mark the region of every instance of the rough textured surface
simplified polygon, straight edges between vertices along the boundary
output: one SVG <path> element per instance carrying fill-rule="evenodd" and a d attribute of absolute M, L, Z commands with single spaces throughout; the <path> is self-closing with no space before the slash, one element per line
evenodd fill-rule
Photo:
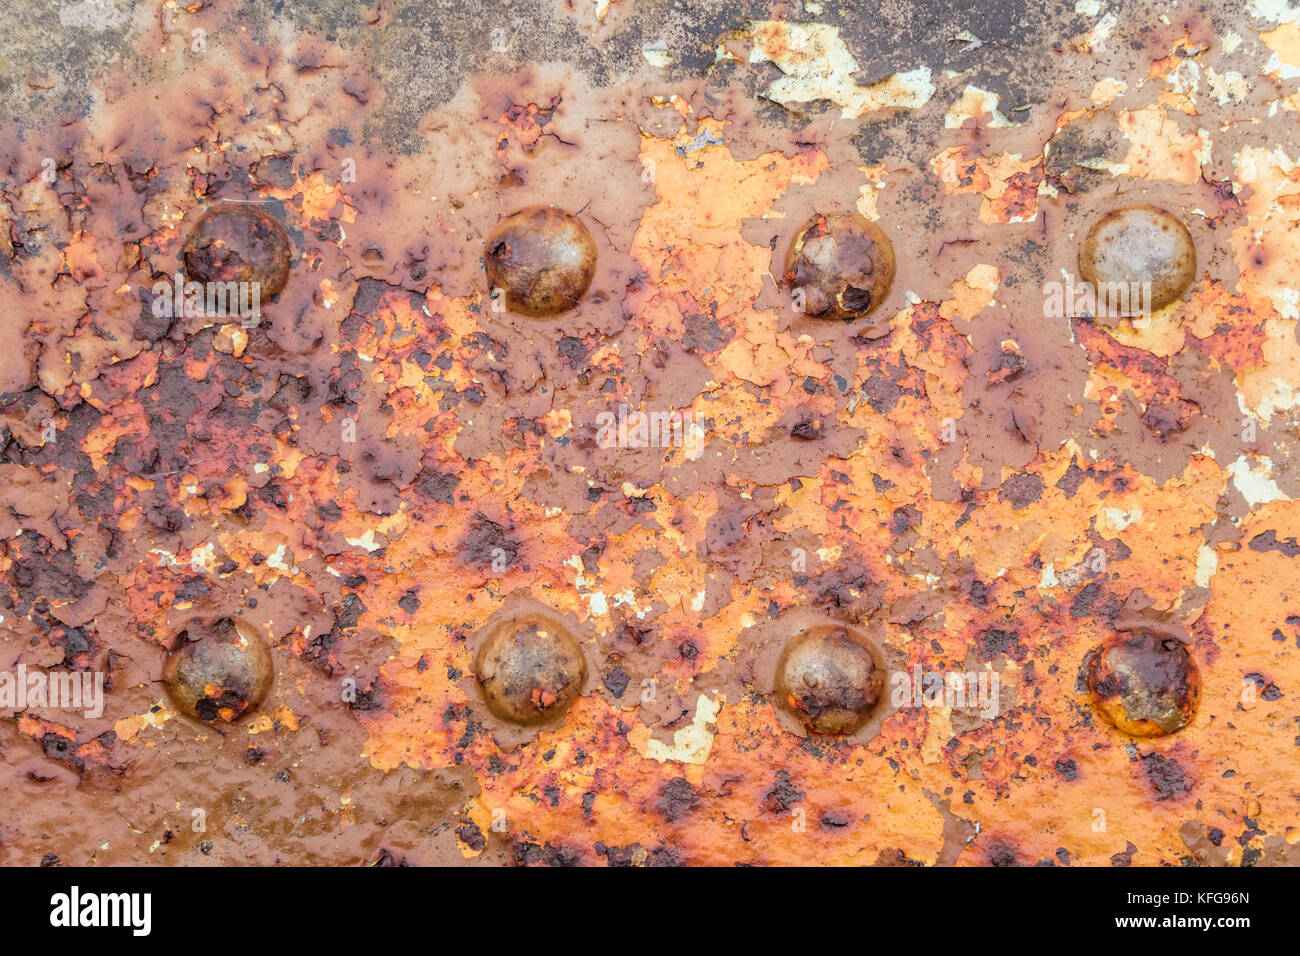
<path fill-rule="evenodd" d="M 912 4 L 602 3 L 149 4 L 35 2 L 0 38 L 0 672 L 106 674 L 104 713 L 15 704 L 0 723 L 0 863 L 138 863 L 1244 865 L 1296 862 L 1300 789 L 1297 431 L 1300 14 L 1279 3 Z M 994 708 L 892 694 L 861 732 L 841 737 L 793 733 L 773 692 L 771 666 L 803 611 L 873 630 L 891 675 L 960 672 L 998 686 Z M 188 225 L 204 207 L 251 199 L 282 223 L 294 251 L 288 283 L 255 323 L 157 309 L 156 287 L 179 272 Z M 1176 210 L 1197 246 L 1197 275 L 1182 299 L 1140 322 L 1074 308 L 1064 284 L 1089 225 L 1119 202 Z M 476 635 L 525 597 L 560 616 L 580 639 L 590 678 L 559 724 L 516 733 L 491 717 L 473 678 Z M 492 310 L 483 244 L 503 215 L 553 203 L 587 222 L 598 254 L 591 286 L 574 310 L 542 320 Z M 817 211 L 859 213 L 888 234 L 899 268 L 889 294 L 869 316 L 842 324 L 795 313 L 778 282 L 789 237 Z M 1135 739 L 1100 718 L 1085 678 L 1088 653 L 1135 627 L 1177 634 L 1201 677 L 1200 700 L 1184 728 Z M 275 681 L 255 713 L 207 727 L 174 711 L 162 682 L 170 641 L 196 615 L 245 621 L 267 638 Z M 667 430 L 632 423 L 602 443 L 602 415 L 683 412 Z"/>
<path fill-rule="evenodd" d="M 856 637 L 845 627 L 832 624 L 809 629 L 792 638 L 783 650 L 778 667 L 776 690 L 779 701 L 807 727 L 817 733 L 830 734 L 850 733 L 862 726 L 878 704 L 884 692 L 883 664 L 867 642 Z"/>
<path fill-rule="evenodd" d="M 858 214 L 839 213 L 828 216 L 818 214 L 795 235 L 787 254 L 783 278 L 794 299 L 794 307 L 816 317 L 847 320 L 866 315 L 883 301 L 894 278 L 895 262 L 891 244 L 881 228 Z"/>
<path fill-rule="evenodd" d="M 164 674 L 168 694 L 179 711 L 204 722 L 224 721 L 228 723 L 249 715 L 264 699 L 273 682 L 273 666 L 264 641 L 245 623 L 222 619 L 216 622 L 193 622 L 177 637 L 177 644 L 168 656 Z"/>
<path fill-rule="evenodd" d="M 484 251 L 485 272 L 489 283 L 504 296 L 504 305 L 511 310 L 534 316 L 551 316 L 573 309 L 589 287 L 596 269 L 596 245 L 582 222 L 564 211 L 548 207 L 534 206 L 506 217 L 488 236 Z"/>
<path fill-rule="evenodd" d="M 282 226 L 265 211 L 245 205 L 219 204 L 198 217 L 186 239 L 182 255 L 187 278 L 201 282 L 257 283 L 260 296 L 270 297 L 279 293 L 288 279 L 291 255 L 290 242 Z"/>
<path fill-rule="evenodd" d="M 1119 633 L 1104 643 L 1089 659 L 1086 665 L 1088 686 L 1099 709 L 1119 729 L 1130 735 L 1140 737 L 1160 736 L 1178 731 L 1193 718 L 1199 696 L 1199 673 L 1180 637 L 1139 629 L 1132 633 Z"/>
<path fill-rule="evenodd" d="M 562 624 L 537 614 L 508 616 L 493 627 L 476 654 L 474 669 L 488 708 L 499 718 L 521 724 L 531 724 L 558 720 L 581 692 L 586 678 L 586 665 L 580 645 Z"/>
<path fill-rule="evenodd" d="M 1092 313 L 1127 317 L 1165 308 L 1183 295 L 1196 277 L 1195 247 L 1189 232 L 1175 214 L 1155 206 L 1124 206 L 1107 212 L 1090 228 L 1080 247 L 1079 276 L 1098 288 L 1098 307 Z M 1135 287 L 1139 293 L 1132 302 L 1122 300 L 1123 292 Z"/>

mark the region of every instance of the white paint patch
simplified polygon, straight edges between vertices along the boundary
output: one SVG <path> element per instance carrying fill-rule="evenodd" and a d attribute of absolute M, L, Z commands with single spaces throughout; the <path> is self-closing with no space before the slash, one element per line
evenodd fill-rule
<path fill-rule="evenodd" d="M 1250 456 L 1242 455 L 1228 466 L 1227 470 L 1232 477 L 1234 485 L 1251 507 L 1277 500 L 1291 500 L 1280 489 L 1271 476 L 1272 470 L 1272 462 L 1267 456 Z M 1251 465 L 1249 457 L 1256 457 L 1257 465 Z"/>
<path fill-rule="evenodd" d="M 1198 587 L 1207 588 L 1218 566 L 1217 554 L 1210 546 L 1202 544 L 1198 551 L 1196 565 L 1195 581 Z"/>
<path fill-rule="evenodd" d="M 1103 515 L 1108 525 L 1116 531 L 1122 531 L 1141 519 L 1143 512 L 1139 507 L 1126 511 L 1124 509 L 1108 507 L 1103 509 Z"/>
<path fill-rule="evenodd" d="M 643 756 L 661 763 L 670 761 L 692 764 L 704 764 L 711 750 L 714 735 L 707 726 L 715 721 L 722 705 L 718 699 L 701 694 L 697 699 L 694 717 L 690 725 L 674 732 L 672 744 L 668 744 L 653 737 L 646 738 Z"/>
<path fill-rule="evenodd" d="M 650 41 L 643 45 L 641 51 L 643 56 L 652 66 L 662 69 L 667 69 L 675 62 L 675 58 L 669 51 L 663 41 Z"/>
<path fill-rule="evenodd" d="M 838 27 L 828 24 L 779 21 L 755 21 L 745 33 L 755 41 L 749 57 L 751 63 L 772 62 L 785 75 L 774 81 L 765 92 L 766 97 L 782 105 L 829 101 L 841 106 L 843 118 L 856 118 L 875 110 L 893 108 L 916 109 L 928 102 L 935 93 L 931 70 L 927 66 L 895 74 L 869 85 L 860 85 L 855 78 L 860 66 L 839 34 Z"/>
<path fill-rule="evenodd" d="M 1199 90 L 1200 74 L 1200 68 L 1195 61 L 1188 59 L 1181 62 L 1166 78 L 1166 83 L 1174 92 L 1194 97 Z"/>
<path fill-rule="evenodd" d="M 345 541 L 350 545 L 363 548 L 368 552 L 373 552 L 381 549 L 383 546 L 375 542 L 375 532 L 372 528 L 359 538 L 347 538 L 345 535 Z"/>
<path fill-rule="evenodd" d="M 1104 51 L 1105 44 L 1118 22 L 1118 17 L 1112 13 L 1107 13 L 1086 35 L 1086 44 L 1089 50 Z"/>
<path fill-rule="evenodd" d="M 1293 22 L 1300 19 L 1300 7 L 1292 7 L 1287 0 L 1251 0 L 1250 11 L 1255 18 L 1267 20 L 1278 23 L 1284 23 Z"/>
<path fill-rule="evenodd" d="M 1219 105 L 1225 105 L 1230 102 L 1240 102 L 1244 101 L 1249 92 L 1249 86 L 1242 74 L 1236 71 L 1230 70 L 1220 74 L 1211 67 L 1207 67 L 1207 79 L 1210 93 Z"/>
<path fill-rule="evenodd" d="M 285 559 L 287 551 L 287 545 L 281 544 L 273 554 L 266 559 L 267 566 L 277 570 L 288 572 L 291 567 Z"/>

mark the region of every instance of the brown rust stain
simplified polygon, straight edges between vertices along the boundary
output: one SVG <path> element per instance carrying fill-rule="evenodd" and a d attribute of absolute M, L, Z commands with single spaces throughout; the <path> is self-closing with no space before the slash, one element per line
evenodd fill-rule
<path fill-rule="evenodd" d="M 28 711 L 6 720 L 0 764 L 19 795 L 55 794 L 76 811 L 55 822 L 36 800 L 5 818 L 4 861 L 30 864 L 52 849 L 66 862 L 322 862 L 1076 864 L 1293 862 L 1300 620 L 1290 599 L 1300 528 L 1293 454 L 1300 353 L 1289 286 L 1296 272 L 1294 135 L 1281 128 L 1295 105 L 1219 99 L 1184 66 L 1252 71 L 1193 15 L 1162 28 L 1121 20 L 1115 34 L 1140 41 L 1102 54 L 1095 37 L 1060 50 L 1058 87 L 1016 124 L 949 82 L 909 119 L 922 144 L 864 162 L 836 108 L 772 124 L 739 85 L 645 77 L 600 88 L 559 62 L 471 77 L 451 100 L 421 118 L 419 154 L 390 154 L 364 134 L 386 91 L 323 41 L 301 37 L 282 52 L 238 39 L 218 6 L 187 14 L 228 45 L 226 59 L 185 60 L 177 41 L 152 55 L 156 75 L 102 77 L 96 113 L 0 136 L 0 307 L 25 319 L 3 332 L 3 666 L 106 671 L 112 679 L 103 716 Z M 891 676 L 950 670 L 999 681 L 995 709 L 889 698 L 867 738 L 793 734 L 763 677 L 759 631 L 797 611 L 877 629 Z M 1122 198 L 1182 211 L 1200 269 L 1186 295 L 1149 320 L 1044 314 L 1045 286 L 1073 267 L 1088 224 Z M 288 280 L 257 324 L 154 310 L 153 288 L 179 271 L 193 217 L 225 200 L 253 200 L 283 225 L 294 252 Z M 490 717 L 474 687 L 476 635 L 516 600 L 536 601 L 581 632 L 587 682 L 560 718 L 516 734 Z M 1179 732 L 1135 741 L 1101 719 L 1079 675 L 1086 656 L 1142 612 L 1177 620 L 1201 693 Z M 867 318 L 829 324 L 795 312 L 779 287 L 785 243 L 816 211 L 860 214 L 883 228 L 897 256 L 896 280 Z M 514 209 L 552 203 L 582 218 L 597 252 L 589 290 L 560 317 L 494 312 L 483 267 L 492 228 Z M 275 679 L 256 712 L 218 730 L 175 717 L 160 682 L 171 639 L 195 615 L 243 621 L 267 637 Z M 626 448 L 600 441 L 600 416 L 620 409 L 689 413 L 676 439 Z M 1227 119 L 1275 132 L 1273 151 L 1246 142 Z M 782 58 L 783 31 L 766 25 L 767 56 Z M 207 809 L 207 836 L 188 827 L 194 808 Z"/>

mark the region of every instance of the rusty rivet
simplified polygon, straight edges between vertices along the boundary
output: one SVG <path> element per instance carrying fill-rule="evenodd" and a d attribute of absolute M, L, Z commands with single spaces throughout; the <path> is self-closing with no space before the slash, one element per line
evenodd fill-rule
<path fill-rule="evenodd" d="M 1092 226 L 1080 248 L 1078 262 L 1081 277 L 1097 290 L 1098 310 L 1102 309 L 1102 295 L 1105 290 L 1150 285 L 1148 309 L 1157 310 L 1179 299 L 1192 283 L 1196 269 L 1196 253 L 1192 237 L 1183 222 L 1164 209 L 1150 205 L 1136 205 L 1117 208 L 1106 213 Z M 1113 310 L 1114 314 L 1135 314 L 1140 311 L 1128 296 L 1129 309 Z"/>
<path fill-rule="evenodd" d="M 555 315 L 573 308 L 590 286 L 595 272 L 597 250 L 589 231 L 577 218 L 559 209 L 539 205 L 520 210 L 502 220 L 487 239 L 484 259 L 486 272 L 493 289 L 504 289 L 507 307 L 523 314 L 540 317 Z"/>
<path fill-rule="evenodd" d="M 475 658 L 475 671 L 489 709 L 499 718 L 521 724 L 535 724 L 561 716 L 580 693 L 586 678 L 586 663 L 578 641 L 560 622 L 538 614 L 526 614 L 501 621 L 485 638 Z"/>
<path fill-rule="evenodd" d="M 189 278 L 201 282 L 224 282 L 255 283 L 260 298 L 269 298 L 282 290 L 288 279 L 292 245 L 283 227 L 271 214 L 253 204 L 225 203 L 208 210 L 195 224 L 185 242 L 182 253 L 185 270 Z"/>
<path fill-rule="evenodd" d="M 827 624 L 811 627 L 793 637 L 784 649 L 778 662 L 775 688 L 779 702 L 809 729 L 820 734 L 847 734 L 859 729 L 869 718 L 883 696 L 885 670 L 879 654 L 866 637 L 845 625 Z"/>
<path fill-rule="evenodd" d="M 865 315 L 881 303 L 887 295 L 895 274 L 895 260 L 891 242 L 876 224 L 856 213 L 816 214 L 797 234 L 787 253 L 784 275 L 786 285 L 791 289 L 797 308 L 811 316 L 847 320 Z"/>
<path fill-rule="evenodd" d="M 1132 632 L 1120 632 L 1092 652 L 1085 663 L 1086 682 L 1094 705 L 1118 730 L 1136 737 L 1155 737 L 1173 733 L 1185 726 L 1193 717 L 1200 695 L 1199 673 L 1183 642 L 1176 637 L 1142 630 Z"/>
<path fill-rule="evenodd" d="M 178 644 L 167 659 L 164 676 L 167 691 L 179 711 L 208 723 L 231 722 L 257 707 L 269 691 L 273 677 L 273 667 L 269 651 L 264 641 L 248 623 L 224 618 L 205 624 L 192 624 L 178 635 Z"/>

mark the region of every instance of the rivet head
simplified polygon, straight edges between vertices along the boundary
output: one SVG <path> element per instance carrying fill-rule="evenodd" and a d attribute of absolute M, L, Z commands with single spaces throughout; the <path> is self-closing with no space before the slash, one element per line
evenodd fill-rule
<path fill-rule="evenodd" d="M 1094 223 L 1080 247 L 1078 264 L 1081 277 L 1095 288 L 1100 311 L 1105 290 L 1123 290 L 1129 307 L 1111 311 L 1125 315 L 1138 313 L 1128 292 L 1135 284 L 1140 289 L 1149 282 L 1149 310 L 1158 310 L 1181 298 L 1194 280 L 1196 269 L 1196 251 L 1190 232 L 1182 221 L 1164 209 L 1150 205 L 1132 205 L 1108 211 Z"/>
<path fill-rule="evenodd" d="M 1200 693 L 1199 673 L 1183 642 L 1176 637 L 1147 630 L 1118 633 L 1090 654 L 1085 665 L 1086 681 L 1092 701 L 1100 713 L 1119 730 L 1134 737 L 1156 737 L 1174 733 L 1189 723 L 1195 713 Z"/>
<path fill-rule="evenodd" d="M 264 641 L 248 623 L 224 618 L 210 623 L 189 625 L 178 637 L 179 644 L 170 654 L 165 665 L 164 680 L 168 694 L 179 711 L 207 723 L 233 722 L 257 707 L 269 691 L 273 678 L 273 667 L 269 651 Z"/>
<path fill-rule="evenodd" d="M 779 703 L 808 729 L 821 734 L 847 734 L 858 730 L 868 720 L 883 696 L 885 670 L 879 654 L 865 637 L 844 625 L 826 624 L 811 627 L 794 636 L 785 647 L 777 664 L 775 691 Z"/>
<path fill-rule="evenodd" d="M 265 299 L 275 295 L 283 289 L 288 280 L 292 246 L 283 227 L 271 214 L 256 205 L 240 203 L 225 203 L 211 208 L 196 222 L 185 242 L 182 254 L 185 270 L 190 279 L 201 282 L 233 282 L 255 284 L 260 298 Z"/>
<path fill-rule="evenodd" d="M 500 719 L 524 725 L 546 722 L 563 715 L 581 692 L 587 673 L 586 662 L 578 641 L 560 622 L 539 614 L 525 614 L 502 621 L 493 627 L 480 646 L 475 658 L 475 672 L 489 710 Z"/>
<path fill-rule="evenodd" d="M 485 271 L 493 289 L 503 289 L 507 307 L 513 311 L 536 317 L 557 315 L 576 306 L 589 287 L 595 274 L 597 251 L 593 238 L 581 221 L 564 211 L 549 206 L 533 206 L 518 211 L 502 220 L 487 238 L 484 254 Z"/>
<path fill-rule="evenodd" d="M 895 260 L 891 242 L 877 225 L 858 214 L 838 212 L 816 215 L 798 232 L 787 253 L 784 280 L 800 310 L 815 317 L 846 320 L 866 315 L 886 298 L 895 274 Z"/>

